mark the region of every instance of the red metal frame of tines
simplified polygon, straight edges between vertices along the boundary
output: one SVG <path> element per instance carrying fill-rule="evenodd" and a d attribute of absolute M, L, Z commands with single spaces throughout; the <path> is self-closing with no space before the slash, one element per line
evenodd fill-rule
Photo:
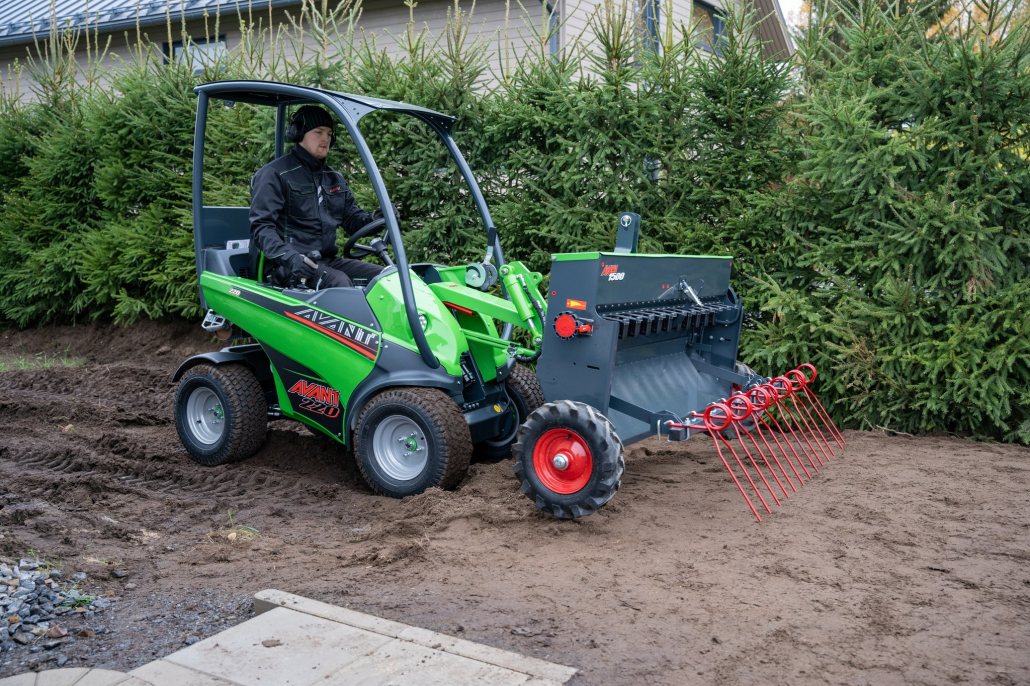
<path fill-rule="evenodd" d="M 817 375 L 816 367 L 807 363 L 785 374 L 732 395 L 728 400 L 711 404 L 703 412 L 690 414 L 702 424 L 671 424 L 672 427 L 708 432 L 712 437 L 719 456 L 757 520 L 762 521 L 759 513 L 724 453 L 723 446 L 727 449 L 767 513 L 773 512 L 746 466 L 750 464 L 774 502 L 779 506 L 781 502 L 765 474 L 770 475 L 785 499 L 794 491 L 836 455 L 831 444 L 835 443 L 841 450 L 847 443 L 810 387 Z M 737 439 L 745 461 L 723 434 L 729 426 Z M 750 428 L 744 422 L 753 417 Z"/>

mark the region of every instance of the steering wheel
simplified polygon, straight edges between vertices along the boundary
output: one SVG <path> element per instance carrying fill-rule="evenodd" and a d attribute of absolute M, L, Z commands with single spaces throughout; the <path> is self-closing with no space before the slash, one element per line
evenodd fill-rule
<path fill-rule="evenodd" d="M 385 225 L 385 218 L 380 218 L 369 223 L 362 227 L 349 238 L 343 248 L 343 256 L 350 259 L 363 259 L 369 256 L 378 256 L 389 265 L 393 265 L 386 248 L 389 243 L 389 236 L 388 229 Z M 358 244 L 359 241 L 382 228 L 381 235 L 371 241 L 371 245 Z"/>

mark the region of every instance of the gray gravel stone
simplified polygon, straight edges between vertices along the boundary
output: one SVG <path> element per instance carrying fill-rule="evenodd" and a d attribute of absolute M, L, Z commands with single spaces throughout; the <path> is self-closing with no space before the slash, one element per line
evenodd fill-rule
<path fill-rule="evenodd" d="M 26 645 L 32 641 L 32 635 L 25 633 L 18 633 L 13 637 L 14 641 L 22 645 Z"/>
<path fill-rule="evenodd" d="M 196 636 L 190 636 L 186 638 L 184 642 L 187 646 L 192 645 L 200 641 L 200 638 Z"/>
<path fill-rule="evenodd" d="M 67 663 L 69 658 L 64 655 L 58 655 L 56 660 L 56 664 L 58 668 L 63 667 Z"/>
<path fill-rule="evenodd" d="M 129 576 L 128 572 L 120 569 L 112 569 L 110 573 L 112 577 L 120 579 Z"/>
<path fill-rule="evenodd" d="M 82 572 L 72 574 L 71 579 L 75 581 L 85 581 L 87 577 L 86 573 Z"/>
<path fill-rule="evenodd" d="M 52 579 L 58 580 L 62 578 L 61 570 L 50 570 L 48 577 Z"/>

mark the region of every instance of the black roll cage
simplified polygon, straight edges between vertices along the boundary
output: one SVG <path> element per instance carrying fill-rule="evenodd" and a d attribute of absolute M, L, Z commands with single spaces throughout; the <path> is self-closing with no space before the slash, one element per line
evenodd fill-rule
<path fill-rule="evenodd" d="M 487 246 L 487 260 L 492 260 L 499 269 L 505 264 L 499 237 L 483 195 L 468 164 L 460 152 L 450 133 L 456 119 L 448 115 L 408 104 L 356 95 L 269 81 L 237 80 L 206 83 L 193 88 L 198 97 L 194 150 L 192 186 L 194 227 L 200 227 L 203 219 L 203 180 L 205 135 L 210 98 L 276 107 L 275 154 L 276 159 L 284 154 L 287 106 L 319 103 L 330 109 L 344 125 L 364 164 L 381 207 L 391 206 L 386 185 L 369 147 L 358 127 L 359 119 L 372 112 L 382 110 L 403 113 L 421 120 L 435 131 L 457 165 L 470 191 L 488 237 L 493 236 L 493 243 Z M 441 365 L 431 350 L 420 323 L 414 297 L 409 267 L 398 222 L 392 212 L 383 212 L 394 253 L 394 260 L 399 276 L 407 320 L 420 355 L 428 367 L 435 369 Z M 195 229 L 194 238 L 198 280 L 203 269 L 201 232 Z M 505 338 L 510 336 L 510 326 L 506 326 Z"/>

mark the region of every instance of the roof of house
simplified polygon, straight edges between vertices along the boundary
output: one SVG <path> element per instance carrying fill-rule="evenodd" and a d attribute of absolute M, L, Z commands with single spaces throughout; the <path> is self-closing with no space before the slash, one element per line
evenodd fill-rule
<path fill-rule="evenodd" d="M 89 13 L 88 26 L 100 25 L 105 32 L 134 28 L 138 22 L 140 26 L 151 26 L 165 23 L 169 16 L 173 22 L 203 17 L 205 13 L 211 15 L 217 10 L 224 14 L 246 11 L 251 6 L 255 11 L 266 10 L 269 6 L 276 7 L 301 4 L 302 0 L 4 0 L 0 5 L 0 46 L 31 43 L 35 37 L 46 38 L 55 19 L 59 28 L 70 27 L 83 28 L 87 25 L 87 7 Z"/>

